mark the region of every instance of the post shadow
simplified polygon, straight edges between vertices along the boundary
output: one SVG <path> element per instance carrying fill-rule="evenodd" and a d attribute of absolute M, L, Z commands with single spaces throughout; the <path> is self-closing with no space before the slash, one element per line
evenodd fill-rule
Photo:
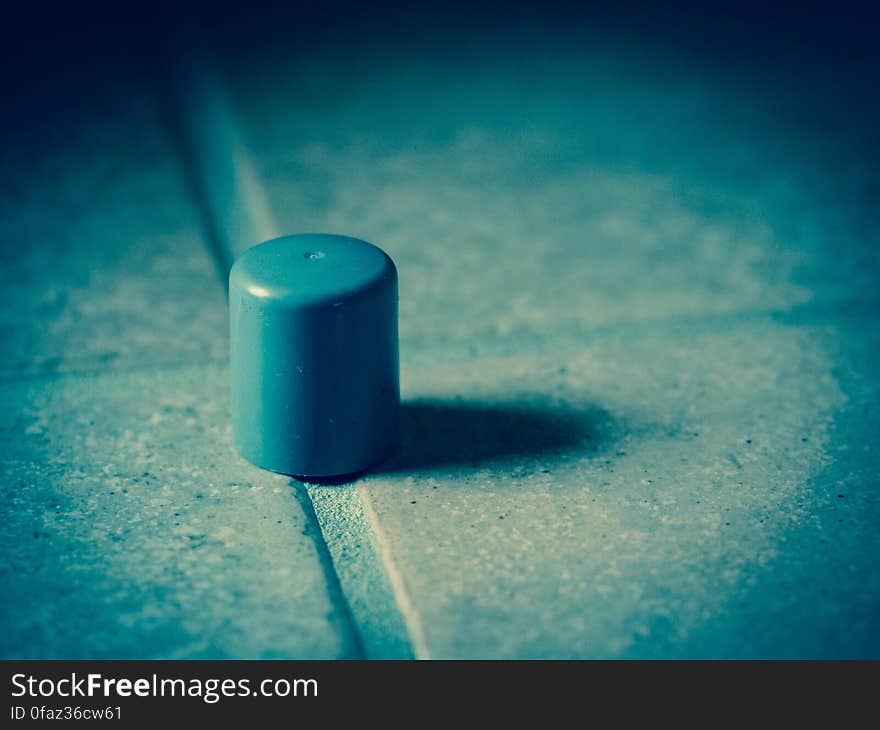
<path fill-rule="evenodd" d="M 520 401 L 514 403 L 455 400 L 419 400 L 402 403 L 401 408 L 401 447 L 397 455 L 368 471 L 374 474 L 390 474 L 456 467 L 479 468 L 495 461 L 519 458 L 523 459 L 575 450 L 581 455 L 594 455 L 607 445 L 611 418 L 607 412 L 596 406 L 589 405 L 578 409 L 563 406 L 533 405 Z M 325 485 L 338 485 L 355 481 L 360 473 L 329 478 L 300 478 L 307 482 Z"/>

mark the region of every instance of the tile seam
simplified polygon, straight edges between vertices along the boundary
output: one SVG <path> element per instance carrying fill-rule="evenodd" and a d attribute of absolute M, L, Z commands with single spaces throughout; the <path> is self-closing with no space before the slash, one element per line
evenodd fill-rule
<path fill-rule="evenodd" d="M 201 178 L 209 172 L 203 166 L 212 164 L 211 160 L 198 161 L 199 149 L 187 136 L 187 111 L 180 96 L 172 94 L 162 97 L 166 103 L 167 133 L 178 158 L 179 165 L 190 195 L 199 214 L 203 229 L 202 241 L 216 267 L 224 287 L 228 289 L 228 272 L 235 257 L 232 245 L 222 231 L 222 221 L 217 220 L 217 201 L 210 200 L 210 187 Z M 338 586 L 339 591 L 334 602 L 343 613 L 347 625 L 361 654 L 368 656 L 363 628 L 351 609 L 351 598 L 336 563 L 344 557 L 340 554 L 334 555 L 334 547 L 323 528 L 317 505 L 307 485 L 293 495 L 300 501 L 320 557 L 327 556 L 321 562 L 328 588 L 333 594 L 332 586 Z M 390 611 L 401 613 L 401 598 L 395 590 L 403 585 L 398 578 L 396 583 L 389 579 L 389 567 L 385 560 L 391 558 L 387 546 L 378 551 L 374 550 L 385 579 L 391 586 L 390 606 L 384 606 L 382 613 Z M 252 174 L 245 174 L 249 201 L 243 201 L 244 211 L 256 220 L 259 211 L 249 211 L 248 202 L 263 198 L 260 183 Z M 232 156 L 231 167 L 239 172 L 248 159 L 244 151 L 239 150 Z M 366 512 L 360 491 L 355 489 L 354 493 L 365 516 Z M 375 542 L 374 522 L 367 522 L 369 537 Z M 403 618 L 403 623 L 409 631 L 413 619 L 412 615 Z M 408 635 L 405 642 L 412 648 L 414 638 Z M 230 118 L 215 121 L 232 125 Z M 404 595 L 404 600 L 411 610 L 408 597 Z M 247 172 L 253 172 L 249 162 Z M 364 565 L 372 564 L 367 560 Z"/>

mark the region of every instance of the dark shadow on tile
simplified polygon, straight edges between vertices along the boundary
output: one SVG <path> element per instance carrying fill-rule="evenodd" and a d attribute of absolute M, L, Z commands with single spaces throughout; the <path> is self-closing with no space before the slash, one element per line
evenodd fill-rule
<path fill-rule="evenodd" d="M 362 471 L 353 473 L 333 476 L 320 477 L 316 476 L 311 476 L 289 475 L 293 479 L 301 483 L 318 485 L 323 486 L 339 486 L 349 484 L 355 481 L 367 472 Z"/>
<path fill-rule="evenodd" d="M 401 448 L 398 455 L 367 471 L 376 474 L 415 472 L 428 469 L 461 466 L 476 468 L 497 460 L 526 459 L 568 451 L 577 451 L 579 456 L 589 456 L 605 451 L 611 440 L 611 416 L 601 408 L 590 405 L 578 408 L 530 405 L 521 401 L 514 403 L 429 400 L 405 402 L 401 407 Z M 322 485 L 343 485 L 355 481 L 366 472 L 329 477 L 294 477 L 300 481 Z"/>
<path fill-rule="evenodd" d="M 403 404 L 401 416 L 402 442 L 400 454 L 374 470 L 378 473 L 400 472 L 452 466 L 479 466 L 500 459 L 529 458 L 572 450 L 584 454 L 595 453 L 606 446 L 610 416 L 600 408 L 591 406 L 580 409 L 514 403 L 423 400 Z"/>

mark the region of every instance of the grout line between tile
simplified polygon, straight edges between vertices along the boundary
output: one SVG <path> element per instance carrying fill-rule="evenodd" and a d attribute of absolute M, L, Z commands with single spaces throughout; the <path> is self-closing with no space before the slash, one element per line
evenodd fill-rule
<path fill-rule="evenodd" d="M 306 534 L 312 541 L 318 554 L 318 558 L 324 575 L 331 601 L 338 606 L 343 617 L 348 641 L 352 648 L 354 656 L 346 656 L 345 658 L 361 659 L 366 658 L 366 654 L 362 635 L 354 618 L 350 604 L 343 589 L 319 521 L 316 514 L 313 502 L 305 485 L 295 480 L 290 480 L 294 495 L 306 518 Z"/>
<path fill-rule="evenodd" d="M 332 486 L 322 485 L 306 482 L 305 487 L 311 499 L 318 522 L 354 619 L 358 627 L 367 659 L 402 659 L 423 658 L 412 635 L 412 611 L 406 595 L 398 592 L 403 583 L 394 579 L 397 574 L 375 530 L 376 522 L 369 518 L 363 492 L 356 483 Z"/>
<path fill-rule="evenodd" d="M 391 557 L 387 541 L 377 544 L 375 512 L 363 502 L 365 493 L 354 487 L 325 487 L 305 483 L 302 492 L 296 487 L 295 495 L 305 514 L 320 557 L 329 591 L 345 617 L 358 653 L 367 658 L 404 659 L 427 655 L 420 624 Z M 217 98 L 223 90 L 214 77 L 211 84 L 199 85 L 199 90 L 210 95 L 196 94 L 209 110 L 207 120 L 203 109 L 196 113 L 186 107 L 190 95 L 160 93 L 164 102 L 169 136 L 176 151 L 193 200 L 201 216 L 205 243 L 224 284 L 228 288 L 228 272 L 237 251 L 259 241 L 251 239 L 258 234 L 267 238 L 272 217 L 265 205 L 266 196 L 253 172 L 253 165 L 242 147 L 224 151 L 222 144 L 207 149 L 193 138 L 197 128 L 205 123 L 212 128 L 212 136 L 228 142 L 241 140 L 226 100 Z M 233 209 L 233 218 L 223 213 L 226 209 Z"/>
<path fill-rule="evenodd" d="M 388 541 L 376 515 L 369 493 L 362 485 L 357 485 L 356 489 L 362 504 L 365 517 L 372 529 L 372 534 L 394 595 L 406 626 L 410 639 L 415 659 L 426 659 L 430 658 L 427 644 L 421 619 L 411 600 L 402 576 L 397 567 L 392 555 Z"/>

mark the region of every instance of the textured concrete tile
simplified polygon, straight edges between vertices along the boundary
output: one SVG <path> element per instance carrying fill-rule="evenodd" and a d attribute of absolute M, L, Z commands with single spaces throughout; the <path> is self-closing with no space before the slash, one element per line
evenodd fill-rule
<path fill-rule="evenodd" d="M 262 179 L 259 211 L 271 210 L 276 233 L 321 230 L 359 235 L 386 247 L 399 266 L 406 447 L 396 464 L 334 494 L 332 487 L 309 486 L 353 606 L 370 605 L 373 557 L 380 556 L 401 616 L 377 606 L 375 626 L 406 629 L 418 656 L 877 656 L 880 652 L 878 622 L 876 457 L 865 445 L 876 430 L 876 374 L 869 365 L 878 348 L 863 336 L 876 314 L 877 236 L 870 205 L 879 178 L 857 135 L 848 137 L 842 111 L 832 133 L 807 119 L 812 107 L 842 101 L 827 84 L 780 91 L 754 79 L 711 74 L 660 55 L 526 42 L 522 45 L 443 47 L 442 52 L 341 50 L 336 58 L 251 66 L 232 81 L 249 153 L 240 188 Z M 334 519 L 366 520 L 376 542 L 363 579 L 346 564 L 352 552 Z M 238 240 L 234 253 L 254 242 Z"/>
<path fill-rule="evenodd" d="M 627 329 L 591 339 L 588 348 L 455 361 L 404 369 L 407 441 L 400 460 L 362 482 L 382 530 L 392 566 L 401 575 L 417 642 L 430 657 L 621 657 L 880 656 L 878 542 L 877 455 L 865 436 L 877 431 L 877 384 L 865 367 L 879 349 L 863 350 L 859 364 L 845 350 L 859 339 L 835 326 L 790 326 L 757 317 L 749 320 Z"/>
<path fill-rule="evenodd" d="M 235 96 L 256 171 L 264 183 L 278 233 L 313 230 L 351 233 L 379 243 L 394 257 L 401 274 L 401 340 L 410 347 L 685 316 L 719 315 L 750 310 L 787 310 L 807 302 L 834 300 L 869 286 L 878 277 L 877 232 L 863 214 L 878 176 L 860 148 L 805 125 L 798 112 L 804 100 L 771 98 L 759 88 L 681 66 L 663 55 L 637 61 L 620 51 L 574 48 L 563 43 L 551 49 L 459 48 L 440 55 L 388 51 L 368 56 L 353 67 L 346 61 L 265 66 L 242 79 Z"/>
<path fill-rule="evenodd" d="M 0 626 L 0 656 L 22 658 L 66 658 L 345 657 L 359 654 L 357 640 L 350 632 L 340 596 L 325 581 L 319 543 L 288 479 L 253 468 L 235 455 L 231 445 L 225 368 L 213 367 L 153 368 L 119 374 L 58 376 L 0 386 L 0 487 L 3 491 L 4 517 L 0 524 Z"/>
<path fill-rule="evenodd" d="M 0 310 L 0 378 L 13 378 L 25 373 L 101 369 L 222 358 L 226 352 L 226 317 L 223 293 L 217 270 L 200 239 L 199 224 L 182 180 L 179 164 L 165 140 L 161 120 L 145 89 L 133 87 L 122 97 L 108 88 L 106 105 L 77 114 L 35 122 L 37 130 L 7 141 L 0 159 L 3 181 L 0 196 L 0 284 L 3 290 L 3 306 Z"/>

